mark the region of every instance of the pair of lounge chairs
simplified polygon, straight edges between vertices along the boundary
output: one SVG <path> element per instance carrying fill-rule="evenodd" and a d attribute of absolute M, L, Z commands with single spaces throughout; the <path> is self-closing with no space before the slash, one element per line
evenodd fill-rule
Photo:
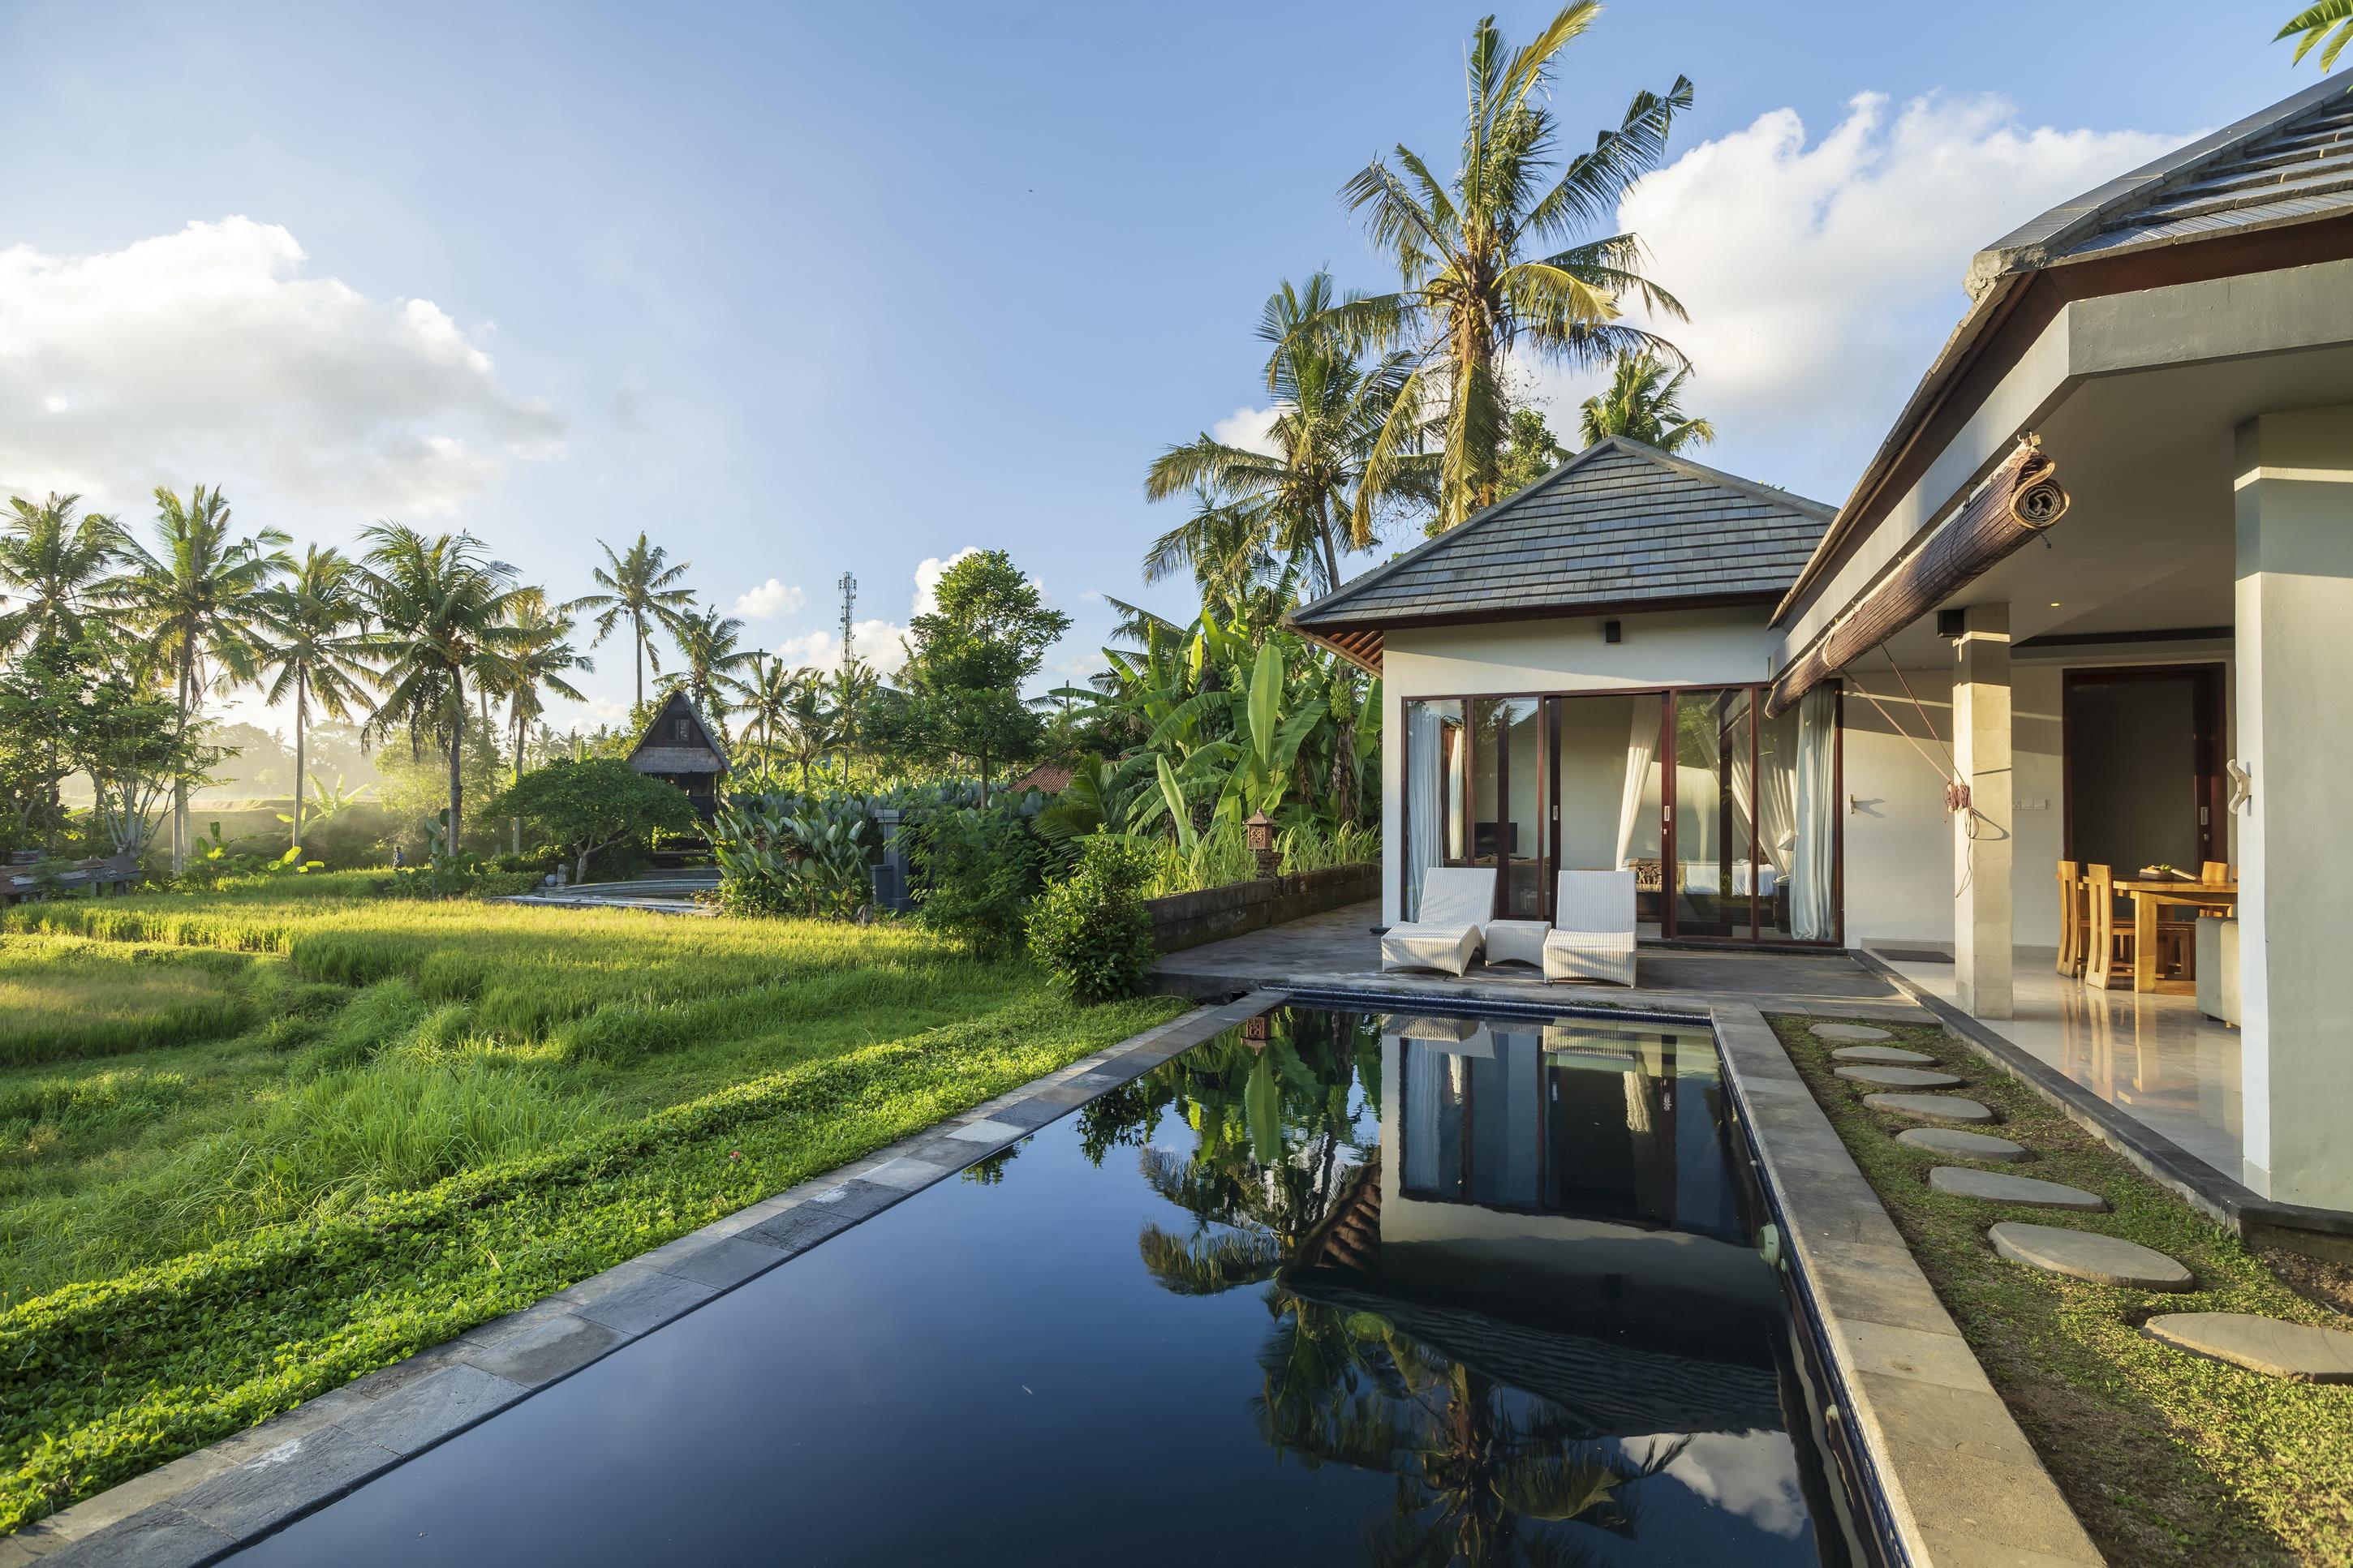
<path fill-rule="evenodd" d="M 1636 912 L 1634 871 L 1566 870 L 1559 874 L 1556 921 L 1493 919 L 1496 872 L 1491 868 L 1430 868 L 1426 873 L 1417 921 L 1390 928 L 1382 937 L 1382 970 L 1436 969 L 1461 976 L 1483 949 L 1487 963 L 1525 963 L 1540 968 L 1547 981 L 1589 980 L 1631 986 L 1635 984 Z"/>

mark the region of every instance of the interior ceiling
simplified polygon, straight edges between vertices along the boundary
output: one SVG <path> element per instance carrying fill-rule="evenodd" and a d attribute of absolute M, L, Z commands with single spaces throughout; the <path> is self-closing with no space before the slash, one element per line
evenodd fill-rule
<path fill-rule="evenodd" d="M 2136 372 L 2088 380 L 2075 386 L 2042 420 L 2038 429 L 2072 499 L 2068 512 L 2048 533 L 1952 595 L 1947 606 L 2010 603 L 2012 638 L 2230 626 L 2233 611 L 2235 429 L 2256 414 L 2353 402 L 2353 346 Z M 1929 617 L 1915 623 L 1886 646 L 1905 665 L 1939 664 L 1950 656 Z M 1866 665 L 1884 663 L 1875 650 Z"/>

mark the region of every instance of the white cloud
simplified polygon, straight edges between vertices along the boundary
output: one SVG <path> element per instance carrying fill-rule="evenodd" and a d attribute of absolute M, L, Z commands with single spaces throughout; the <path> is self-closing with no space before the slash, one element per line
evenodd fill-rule
<path fill-rule="evenodd" d="M 1970 257 L 2024 220 L 2179 143 L 2178 135 L 2022 127 L 2010 104 L 1993 97 L 1915 99 L 1892 116 L 1884 94 L 1861 93 L 1830 134 L 1811 143 L 1794 110 L 1768 111 L 1745 129 L 1695 147 L 1628 192 L 1618 220 L 1651 251 L 1650 274 L 1683 301 L 1691 321 L 1652 323 L 1692 358 L 1685 407 L 1714 421 L 1721 441 L 1706 460 L 1838 501 L 1967 304 L 1961 282 Z M 1549 375 L 1556 430 L 1566 434 L 1596 378 Z"/>
<path fill-rule="evenodd" d="M 851 646 L 860 660 L 872 667 L 886 679 L 896 674 L 906 661 L 909 634 L 907 628 L 881 618 L 853 623 Z M 805 667 L 828 674 L 840 668 L 843 662 L 841 642 L 838 628 L 823 628 L 783 640 L 775 650 L 777 657 L 786 667 Z"/>
<path fill-rule="evenodd" d="M 930 557 L 919 563 L 914 573 L 914 590 L 912 613 L 918 616 L 931 613 L 937 608 L 936 593 L 938 583 L 949 568 L 967 557 L 980 553 L 977 546 L 967 546 L 944 558 Z"/>
<path fill-rule="evenodd" d="M 1213 424 L 1209 434 L 1219 442 L 1271 456 L 1279 456 L 1280 452 L 1272 435 L 1276 414 L 1272 408 L 1259 408 L 1244 405 Z"/>
<path fill-rule="evenodd" d="M 365 516 L 442 512 L 497 479 L 508 462 L 559 452 L 563 422 L 547 408 L 501 387 L 491 356 L 440 308 L 423 299 L 370 299 L 336 279 L 305 276 L 305 253 L 287 228 L 233 216 L 94 255 L 52 256 L 21 245 L 0 250 L 0 481 L 26 490 L 70 489 L 119 507 L 154 485 L 258 479 L 276 492 Z"/>
<path fill-rule="evenodd" d="M 748 619 L 765 619 L 797 611 L 806 600 L 803 589 L 784 584 L 773 575 L 761 584 L 738 595 L 732 609 L 733 616 Z"/>
<path fill-rule="evenodd" d="M 1807 1521 L 1794 1447 L 1787 1433 L 1757 1429 L 1743 1434 L 1705 1433 L 1684 1438 L 1671 1436 L 1630 1439 L 1625 1446 L 1630 1452 L 1656 1454 L 1672 1442 L 1686 1445 L 1663 1470 L 1703 1500 L 1749 1521 L 1760 1530 L 1787 1538 L 1796 1538 Z"/>

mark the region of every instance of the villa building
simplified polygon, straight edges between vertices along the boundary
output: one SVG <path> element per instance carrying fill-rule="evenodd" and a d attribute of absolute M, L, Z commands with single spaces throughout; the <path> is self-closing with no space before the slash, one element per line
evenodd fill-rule
<path fill-rule="evenodd" d="M 723 740 L 683 690 L 674 690 L 664 700 L 627 758 L 635 771 L 669 782 L 687 795 L 700 816 L 708 821 L 717 808 L 719 784 L 730 768 Z"/>
<path fill-rule="evenodd" d="M 1385 921 L 1410 920 L 1427 867 L 1495 865 L 1499 916 L 1546 917 L 1559 868 L 1633 868 L 1643 935 L 1662 942 L 1835 946 L 1860 951 L 2081 1087 L 2158 1167 L 2187 1172 L 2212 1207 L 2258 1208 L 2327 1230 L 2353 1228 L 2353 999 L 2337 967 L 2353 943 L 2353 837 L 2343 832 L 2345 780 L 2353 777 L 2353 88 L 2332 79 L 2040 216 L 1975 258 L 1967 313 L 1837 510 L 1617 438 L 1595 445 L 1539 482 L 1296 613 L 1296 628 L 1385 678 Z M 2130 913 L 2091 921 L 2083 876 L 2147 884 Z M 2189 919 L 2234 913 L 2235 954 Z"/>

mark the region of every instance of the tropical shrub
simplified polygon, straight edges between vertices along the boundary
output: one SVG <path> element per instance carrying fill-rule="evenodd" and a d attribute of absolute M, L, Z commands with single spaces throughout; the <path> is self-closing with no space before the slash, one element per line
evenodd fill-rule
<path fill-rule="evenodd" d="M 644 843 L 658 832 L 689 833 L 697 826 L 693 807 L 684 794 L 670 784 L 639 773 L 622 760 L 597 758 L 576 762 L 555 760 L 526 773 L 490 805 L 484 815 L 492 821 L 519 817 L 545 843 L 560 849 L 575 863 L 575 880 L 586 881 L 593 854 Z"/>
<path fill-rule="evenodd" d="M 382 898 L 432 900 L 505 897 L 529 892 L 541 883 L 541 875 L 534 872 L 510 872 L 498 870 L 477 856 L 439 857 L 426 867 L 399 868 L 374 883 L 373 890 Z"/>
<path fill-rule="evenodd" d="M 1121 837 L 1096 834 L 1082 842 L 1077 868 L 1068 879 L 1050 885 L 1028 921 L 1030 953 L 1056 982 L 1079 1001 L 1092 1005 L 1135 995 L 1145 988 L 1155 958 L 1149 916 L 1143 904 L 1143 889 L 1152 871 L 1152 856 L 1143 847 Z"/>
<path fill-rule="evenodd" d="M 1018 948 L 1031 904 L 1042 889 L 1054 853 L 1034 826 L 1035 817 L 1017 798 L 998 797 L 987 806 L 934 812 L 902 832 L 915 881 L 917 920 L 927 928 L 965 942 L 977 958 L 995 958 Z"/>
<path fill-rule="evenodd" d="M 880 852 L 881 836 L 871 803 L 860 796 L 736 796 L 715 816 L 710 836 L 722 874 L 720 901 L 731 913 L 849 917 L 867 903 L 871 896 L 871 868 Z"/>

